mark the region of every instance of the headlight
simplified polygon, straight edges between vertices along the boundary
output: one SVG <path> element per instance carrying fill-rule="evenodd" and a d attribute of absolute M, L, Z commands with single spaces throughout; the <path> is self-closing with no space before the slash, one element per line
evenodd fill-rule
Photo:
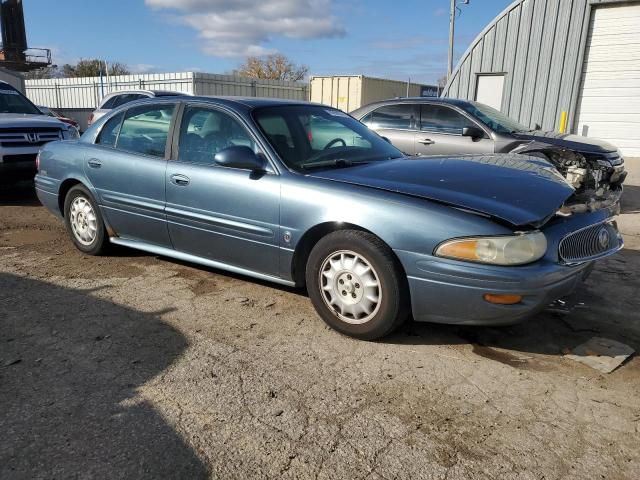
<path fill-rule="evenodd" d="M 63 131 L 63 139 L 67 140 L 71 140 L 78 139 L 80 136 L 78 131 L 75 127 L 71 126 Z"/>
<path fill-rule="evenodd" d="M 541 258 L 546 253 L 547 243 L 545 235 L 540 232 L 534 232 L 508 236 L 484 237 L 476 237 L 448 240 L 439 245 L 434 252 L 435 256 L 488 264 L 501 265 L 520 265 L 533 262 Z"/>

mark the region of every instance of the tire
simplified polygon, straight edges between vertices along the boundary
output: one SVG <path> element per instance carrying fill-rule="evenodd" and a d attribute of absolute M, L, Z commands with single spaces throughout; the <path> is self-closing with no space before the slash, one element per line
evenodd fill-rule
<path fill-rule="evenodd" d="M 335 330 L 352 337 L 364 340 L 374 340 L 390 334 L 406 320 L 409 310 L 409 296 L 407 279 L 398 262 L 389 247 L 373 234 L 355 230 L 341 230 L 329 234 L 321 239 L 313 248 L 308 258 L 305 275 L 308 294 L 316 310 L 322 319 Z"/>
<path fill-rule="evenodd" d="M 104 253 L 108 244 L 107 235 L 102 216 L 100 210 L 88 189 L 82 185 L 76 185 L 69 190 L 65 198 L 64 209 L 64 214 L 66 229 L 72 240 L 77 248 L 84 253 L 90 255 L 99 255 Z"/>

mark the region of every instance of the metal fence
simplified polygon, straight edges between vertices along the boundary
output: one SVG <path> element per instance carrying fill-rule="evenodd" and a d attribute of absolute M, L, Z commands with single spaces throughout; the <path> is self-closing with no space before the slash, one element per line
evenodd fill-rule
<path fill-rule="evenodd" d="M 198 95 L 239 96 L 265 97 L 308 100 L 308 84 L 301 82 L 293 82 L 273 80 L 260 80 L 230 75 L 222 75 L 197 72 L 180 72 L 178 73 L 148 74 L 102 77 L 68 78 L 30 80 L 25 81 L 25 93 L 34 103 L 54 108 L 69 109 L 95 109 L 106 94 L 116 91 L 137 89 L 160 90 L 169 90 Z"/>

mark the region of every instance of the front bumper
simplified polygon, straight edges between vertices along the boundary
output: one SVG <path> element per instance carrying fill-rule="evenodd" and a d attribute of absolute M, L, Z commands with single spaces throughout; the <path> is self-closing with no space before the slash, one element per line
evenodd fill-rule
<path fill-rule="evenodd" d="M 576 266 L 565 266 L 546 261 L 542 261 L 532 265 L 519 267 L 498 267 L 470 264 L 402 251 L 395 251 L 404 266 L 415 266 L 408 275 L 413 315 L 416 321 L 466 325 L 504 325 L 516 323 L 537 313 L 556 300 L 572 293 L 591 272 L 594 262 L 589 262 Z M 514 305 L 498 305 L 487 302 L 482 296 L 486 294 L 510 294 L 523 296 L 522 302 Z"/>
<path fill-rule="evenodd" d="M 33 160 L 15 162 L 7 163 L 0 161 L 0 183 L 3 184 L 13 183 L 18 181 L 33 180 L 37 170 L 36 166 L 35 155 L 33 155 Z"/>

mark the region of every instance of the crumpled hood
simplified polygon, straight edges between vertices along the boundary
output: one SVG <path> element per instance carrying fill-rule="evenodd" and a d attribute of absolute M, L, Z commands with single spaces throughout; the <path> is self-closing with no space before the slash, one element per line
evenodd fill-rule
<path fill-rule="evenodd" d="M 0 113 L 0 128 L 54 128 L 67 129 L 66 125 L 62 122 L 55 118 L 45 115 L 18 114 L 8 113 Z"/>
<path fill-rule="evenodd" d="M 514 137 L 523 140 L 531 140 L 580 152 L 596 153 L 613 152 L 617 150 L 614 145 L 600 139 L 587 137 L 571 134 L 564 134 L 556 132 L 533 131 L 526 133 L 517 133 L 513 134 Z"/>
<path fill-rule="evenodd" d="M 515 226 L 531 225 L 537 227 L 546 222 L 575 191 L 550 163 L 545 160 L 513 154 L 497 155 L 444 157 L 407 158 L 376 162 L 344 168 L 319 171 L 309 174 L 315 177 L 385 190 L 427 199 L 466 209 L 472 210 L 501 219 Z"/>

